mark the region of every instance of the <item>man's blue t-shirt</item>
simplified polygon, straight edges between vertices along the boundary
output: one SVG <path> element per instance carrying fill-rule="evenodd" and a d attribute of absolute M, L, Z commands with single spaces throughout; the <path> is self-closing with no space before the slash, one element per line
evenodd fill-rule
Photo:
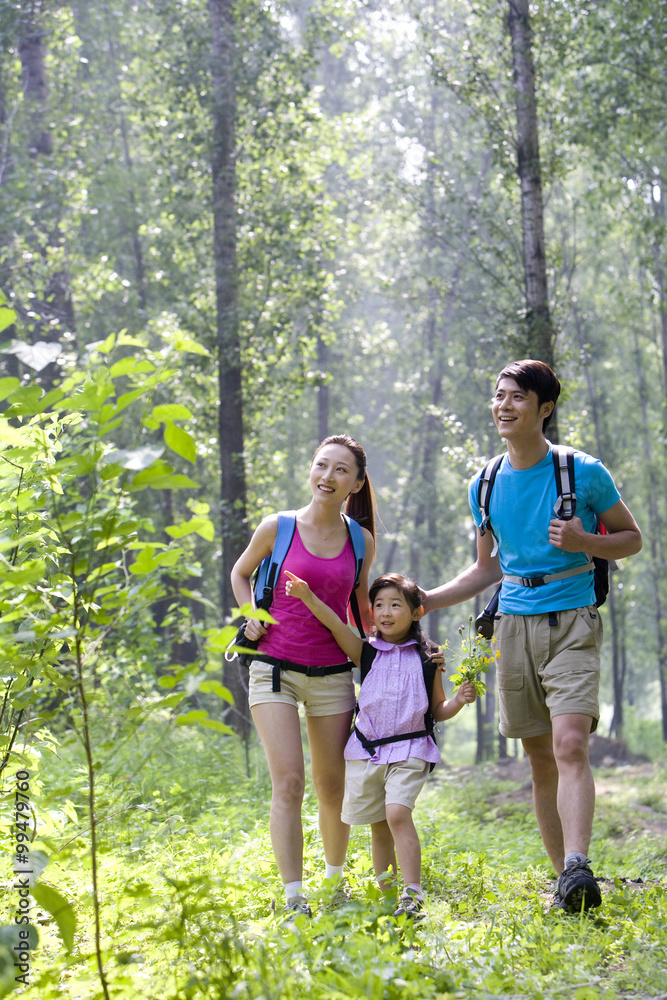
<path fill-rule="evenodd" d="M 526 470 L 514 470 L 506 454 L 499 468 L 492 491 L 489 512 L 494 535 L 497 540 L 502 573 L 515 576 L 538 576 L 552 574 L 587 563 L 585 553 L 567 553 L 550 545 L 548 534 L 549 523 L 554 517 L 557 492 L 551 446 L 549 452 L 540 463 Z M 538 614 L 594 605 L 594 578 L 592 572 L 548 583 L 536 589 L 503 580 L 498 611 L 511 614 Z M 581 518 L 584 530 L 593 533 L 595 529 L 595 515 L 605 512 L 621 498 L 610 474 L 599 460 L 576 450 L 574 456 L 575 471 L 576 515 Z M 479 528 L 482 518 L 478 504 L 478 485 L 482 470 L 470 481 L 469 501 L 474 521 Z"/>

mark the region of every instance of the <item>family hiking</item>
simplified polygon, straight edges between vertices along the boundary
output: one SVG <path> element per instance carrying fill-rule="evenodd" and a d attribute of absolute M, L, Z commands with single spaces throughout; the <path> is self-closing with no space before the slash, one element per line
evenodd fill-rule
<path fill-rule="evenodd" d="M 589 736 L 597 727 L 602 628 L 595 582 L 600 565 L 639 552 L 642 534 L 603 463 L 580 451 L 555 448 L 545 436 L 562 387 L 554 372 L 543 361 L 525 360 L 509 364 L 498 376 L 492 401 L 492 417 L 506 450 L 471 480 L 468 497 L 477 537 L 476 561 L 448 583 L 426 592 L 406 576 L 390 573 L 368 582 L 375 553 L 374 500 L 363 447 L 347 434 L 327 437 L 315 451 L 308 475 L 312 498 L 305 508 L 265 517 L 232 570 L 232 585 L 238 604 L 261 605 L 252 582 L 256 569 L 270 567 L 270 579 L 262 581 L 275 625 L 252 619 L 245 624 L 243 642 L 255 649 L 249 664 L 249 707 L 267 759 L 272 787 L 269 836 L 284 889 L 287 918 L 312 915 L 303 877 L 302 801 L 306 782 L 298 703 L 304 706 L 313 785 L 317 796 L 326 877 L 334 886 L 342 876 L 351 825 L 370 825 L 373 867 L 380 886 L 388 890 L 402 876 L 395 916 L 407 920 L 424 916 L 420 840 L 412 816 L 418 794 L 441 756 L 433 736 L 435 722 L 452 718 L 477 697 L 474 684 L 466 680 L 448 701 L 443 688 L 444 656 L 424 634 L 420 623 L 430 611 L 464 602 L 494 586 L 499 588 L 487 620 L 493 623 L 499 651 L 496 663 L 501 735 L 521 741 L 531 769 L 535 813 L 544 848 L 558 876 L 552 906 L 573 914 L 601 905 L 601 893 L 588 856 L 594 816 L 595 786 L 589 759 Z M 357 699 L 351 668 L 359 667 L 361 682 Z M 347 624 L 350 607 L 358 630 Z"/>

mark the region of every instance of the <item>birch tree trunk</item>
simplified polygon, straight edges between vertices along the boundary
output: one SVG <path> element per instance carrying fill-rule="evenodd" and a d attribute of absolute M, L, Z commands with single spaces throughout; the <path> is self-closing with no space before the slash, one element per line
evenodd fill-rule
<path fill-rule="evenodd" d="M 232 566 L 245 547 L 247 538 L 246 519 L 246 488 L 243 455 L 244 440 L 241 354 L 238 311 L 236 243 L 236 148 L 235 32 L 233 0 L 208 0 L 212 41 L 213 131 L 211 162 L 212 174 L 219 394 L 219 443 L 221 474 L 220 501 L 222 556 L 220 591 L 223 617 L 228 615 L 234 603 L 230 580 Z M 247 693 L 247 673 L 235 659 L 225 670 L 225 682 L 234 695 L 237 714 L 231 721 L 244 733 L 248 726 Z"/>

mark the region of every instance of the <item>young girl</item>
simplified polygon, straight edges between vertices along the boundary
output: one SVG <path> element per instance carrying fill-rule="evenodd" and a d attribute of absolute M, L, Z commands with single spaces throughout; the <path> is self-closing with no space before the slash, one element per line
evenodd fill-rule
<path fill-rule="evenodd" d="M 435 721 L 450 719 L 477 696 L 473 683 L 465 682 L 451 701 L 445 699 L 440 670 L 433 671 L 433 687 L 429 705 L 422 659 L 430 654 L 429 641 L 423 636 L 419 622 L 423 615 L 422 592 L 415 582 L 397 574 L 385 574 L 374 581 L 368 593 L 376 636 L 363 642 L 334 611 L 317 598 L 305 582 L 289 571 L 286 594 L 300 599 L 331 632 L 339 646 L 362 671 L 358 718 L 345 748 L 346 774 L 342 820 L 353 825 L 371 824 L 373 866 L 383 888 L 388 885 L 382 878 L 391 868 L 396 872 L 396 855 L 405 887 L 394 916 L 419 917 L 423 906 L 420 842 L 411 813 L 432 765 L 440 762 L 440 753 L 431 735 L 425 731 L 425 716 L 429 708 Z"/>
<path fill-rule="evenodd" d="M 258 641 L 257 654 L 250 666 L 249 704 L 268 762 L 272 786 L 270 833 L 275 858 L 285 889 L 286 909 L 290 915 L 311 913 L 303 885 L 303 836 L 301 816 L 305 772 L 298 704 L 304 703 L 313 782 L 318 799 L 320 828 L 324 849 L 325 877 L 333 879 L 342 874 L 350 827 L 340 819 L 345 779 L 344 749 L 355 704 L 352 665 L 330 632 L 304 607 L 285 597 L 286 569 L 306 579 L 337 620 L 347 616 L 348 601 L 355 582 L 356 567 L 353 547 L 340 509 L 363 526 L 366 554 L 357 592 L 362 618 L 367 618 L 369 569 L 374 557 L 374 500 L 366 468 L 366 456 L 360 444 L 346 434 L 325 438 L 313 456 L 309 477 L 311 503 L 296 512 L 296 530 L 275 587 L 271 612 L 277 623 L 265 627 L 255 619 L 246 625 L 246 637 Z M 278 514 L 264 518 L 232 572 L 232 586 L 239 605 L 252 602 L 251 576 L 264 557 L 273 551 L 276 538 Z M 273 684 L 274 668 L 281 681 Z"/>

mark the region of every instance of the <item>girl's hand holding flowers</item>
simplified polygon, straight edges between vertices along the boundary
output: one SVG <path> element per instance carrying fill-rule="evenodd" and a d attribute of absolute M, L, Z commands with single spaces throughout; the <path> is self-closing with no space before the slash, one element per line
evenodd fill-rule
<path fill-rule="evenodd" d="M 456 691 L 455 697 L 467 704 L 472 703 L 477 699 L 477 690 L 474 682 L 467 680 L 462 682 Z"/>
<path fill-rule="evenodd" d="M 496 641 L 494 636 L 490 641 L 485 639 L 474 630 L 473 618 L 471 615 L 468 620 L 467 636 L 464 637 L 465 626 L 460 626 L 458 631 L 462 638 L 461 644 L 462 653 L 457 672 L 449 677 L 452 682 L 456 693 L 466 684 L 472 685 L 477 695 L 481 695 L 486 692 L 487 686 L 477 675 L 487 672 L 494 661 L 500 655 L 498 650 L 492 648 Z"/>

